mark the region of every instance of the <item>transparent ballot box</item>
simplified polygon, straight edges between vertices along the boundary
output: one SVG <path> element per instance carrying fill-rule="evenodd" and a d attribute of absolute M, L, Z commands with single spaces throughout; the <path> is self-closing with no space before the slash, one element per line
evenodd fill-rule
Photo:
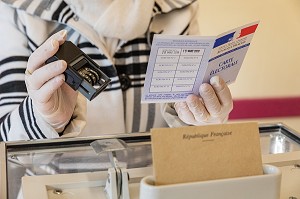
<path fill-rule="evenodd" d="M 151 138 L 149 133 L 131 133 L 133 134 L 108 135 L 92 137 L 63 138 L 47 140 L 39 140 L 8 142 L 4 142 L 0 143 L 0 166 L 1 170 L 0 177 L 0 199 L 30 198 L 48 199 L 73 199 L 78 198 L 82 199 L 99 198 L 124 198 L 138 199 L 140 195 L 140 182 L 147 176 L 152 176 L 152 170 Z M 263 163 L 268 165 L 275 166 L 281 171 L 280 199 L 300 199 L 300 134 L 294 130 L 281 123 L 274 124 L 260 124 L 259 128 L 261 140 L 261 147 Z"/>

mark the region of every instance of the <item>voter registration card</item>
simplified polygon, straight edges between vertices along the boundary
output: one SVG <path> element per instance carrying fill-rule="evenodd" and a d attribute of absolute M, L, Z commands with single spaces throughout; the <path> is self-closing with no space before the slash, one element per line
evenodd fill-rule
<path fill-rule="evenodd" d="M 193 94 L 199 95 L 199 88 L 202 83 L 209 82 L 210 78 L 217 75 L 224 79 L 226 83 L 230 84 L 235 81 L 254 34 L 258 25 L 258 21 L 226 32 L 215 37 L 184 35 L 164 35 L 156 34 L 153 39 L 152 44 L 141 102 L 144 103 L 163 103 L 180 101 L 184 101 L 188 95 Z"/>

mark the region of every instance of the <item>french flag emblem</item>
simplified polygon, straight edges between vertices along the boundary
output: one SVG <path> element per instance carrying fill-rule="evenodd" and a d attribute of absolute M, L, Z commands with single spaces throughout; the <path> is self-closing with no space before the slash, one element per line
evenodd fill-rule
<path fill-rule="evenodd" d="M 236 36 L 236 32 L 232 32 L 217 39 L 216 40 L 214 44 L 214 47 L 212 48 L 215 48 L 226 43 L 231 41 Z M 258 25 L 259 24 L 255 24 L 250 26 L 249 26 L 242 29 L 240 31 L 239 35 L 236 37 L 237 39 L 253 33 L 254 33 Z"/>

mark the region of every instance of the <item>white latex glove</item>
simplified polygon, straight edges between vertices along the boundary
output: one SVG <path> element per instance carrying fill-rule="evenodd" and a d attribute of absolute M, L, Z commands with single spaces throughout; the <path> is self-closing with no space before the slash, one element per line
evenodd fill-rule
<path fill-rule="evenodd" d="M 201 85 L 199 90 L 200 94 L 200 97 L 192 94 L 188 96 L 185 102 L 175 102 L 174 107 L 180 119 L 187 124 L 192 125 L 200 125 L 214 123 L 223 123 L 227 121 L 229 114 L 233 108 L 232 96 L 228 87 L 224 80 L 217 76 L 213 76 L 210 81 L 210 84 L 205 83 Z"/>
<path fill-rule="evenodd" d="M 39 48 L 35 50 L 29 58 L 25 75 L 25 80 L 28 92 L 33 102 L 34 109 L 42 116 L 44 120 L 52 126 L 59 133 L 69 121 L 73 113 L 76 104 L 77 94 L 74 90 L 65 83 L 65 77 L 63 73 L 67 69 L 67 64 L 64 60 L 59 60 L 45 65 L 45 61 L 52 56 L 58 51 L 60 45 L 65 42 L 67 32 L 63 30 L 53 35 L 42 44 Z"/>

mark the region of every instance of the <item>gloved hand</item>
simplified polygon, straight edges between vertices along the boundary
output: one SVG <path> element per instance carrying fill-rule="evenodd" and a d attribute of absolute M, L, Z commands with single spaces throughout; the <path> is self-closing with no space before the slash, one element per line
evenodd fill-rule
<path fill-rule="evenodd" d="M 185 102 L 177 102 L 173 105 L 180 119 L 187 124 L 192 125 L 200 125 L 214 123 L 223 123 L 227 121 L 229 114 L 233 108 L 232 96 L 228 87 L 224 80 L 217 76 L 215 76 L 210 79 L 210 84 L 205 83 L 201 85 L 199 89 L 200 97 L 193 94 L 188 96 Z"/>
<path fill-rule="evenodd" d="M 28 93 L 32 100 L 34 109 L 43 117 L 43 119 L 59 132 L 62 130 L 69 121 L 74 111 L 77 97 L 77 92 L 75 91 L 65 83 L 65 77 L 63 73 L 67 69 L 67 64 L 64 60 L 59 60 L 45 65 L 45 61 L 52 56 L 58 51 L 60 45 L 65 42 L 67 32 L 63 30 L 53 35 L 42 44 L 39 48 L 35 50 L 29 58 L 25 75 L 25 80 Z"/>

